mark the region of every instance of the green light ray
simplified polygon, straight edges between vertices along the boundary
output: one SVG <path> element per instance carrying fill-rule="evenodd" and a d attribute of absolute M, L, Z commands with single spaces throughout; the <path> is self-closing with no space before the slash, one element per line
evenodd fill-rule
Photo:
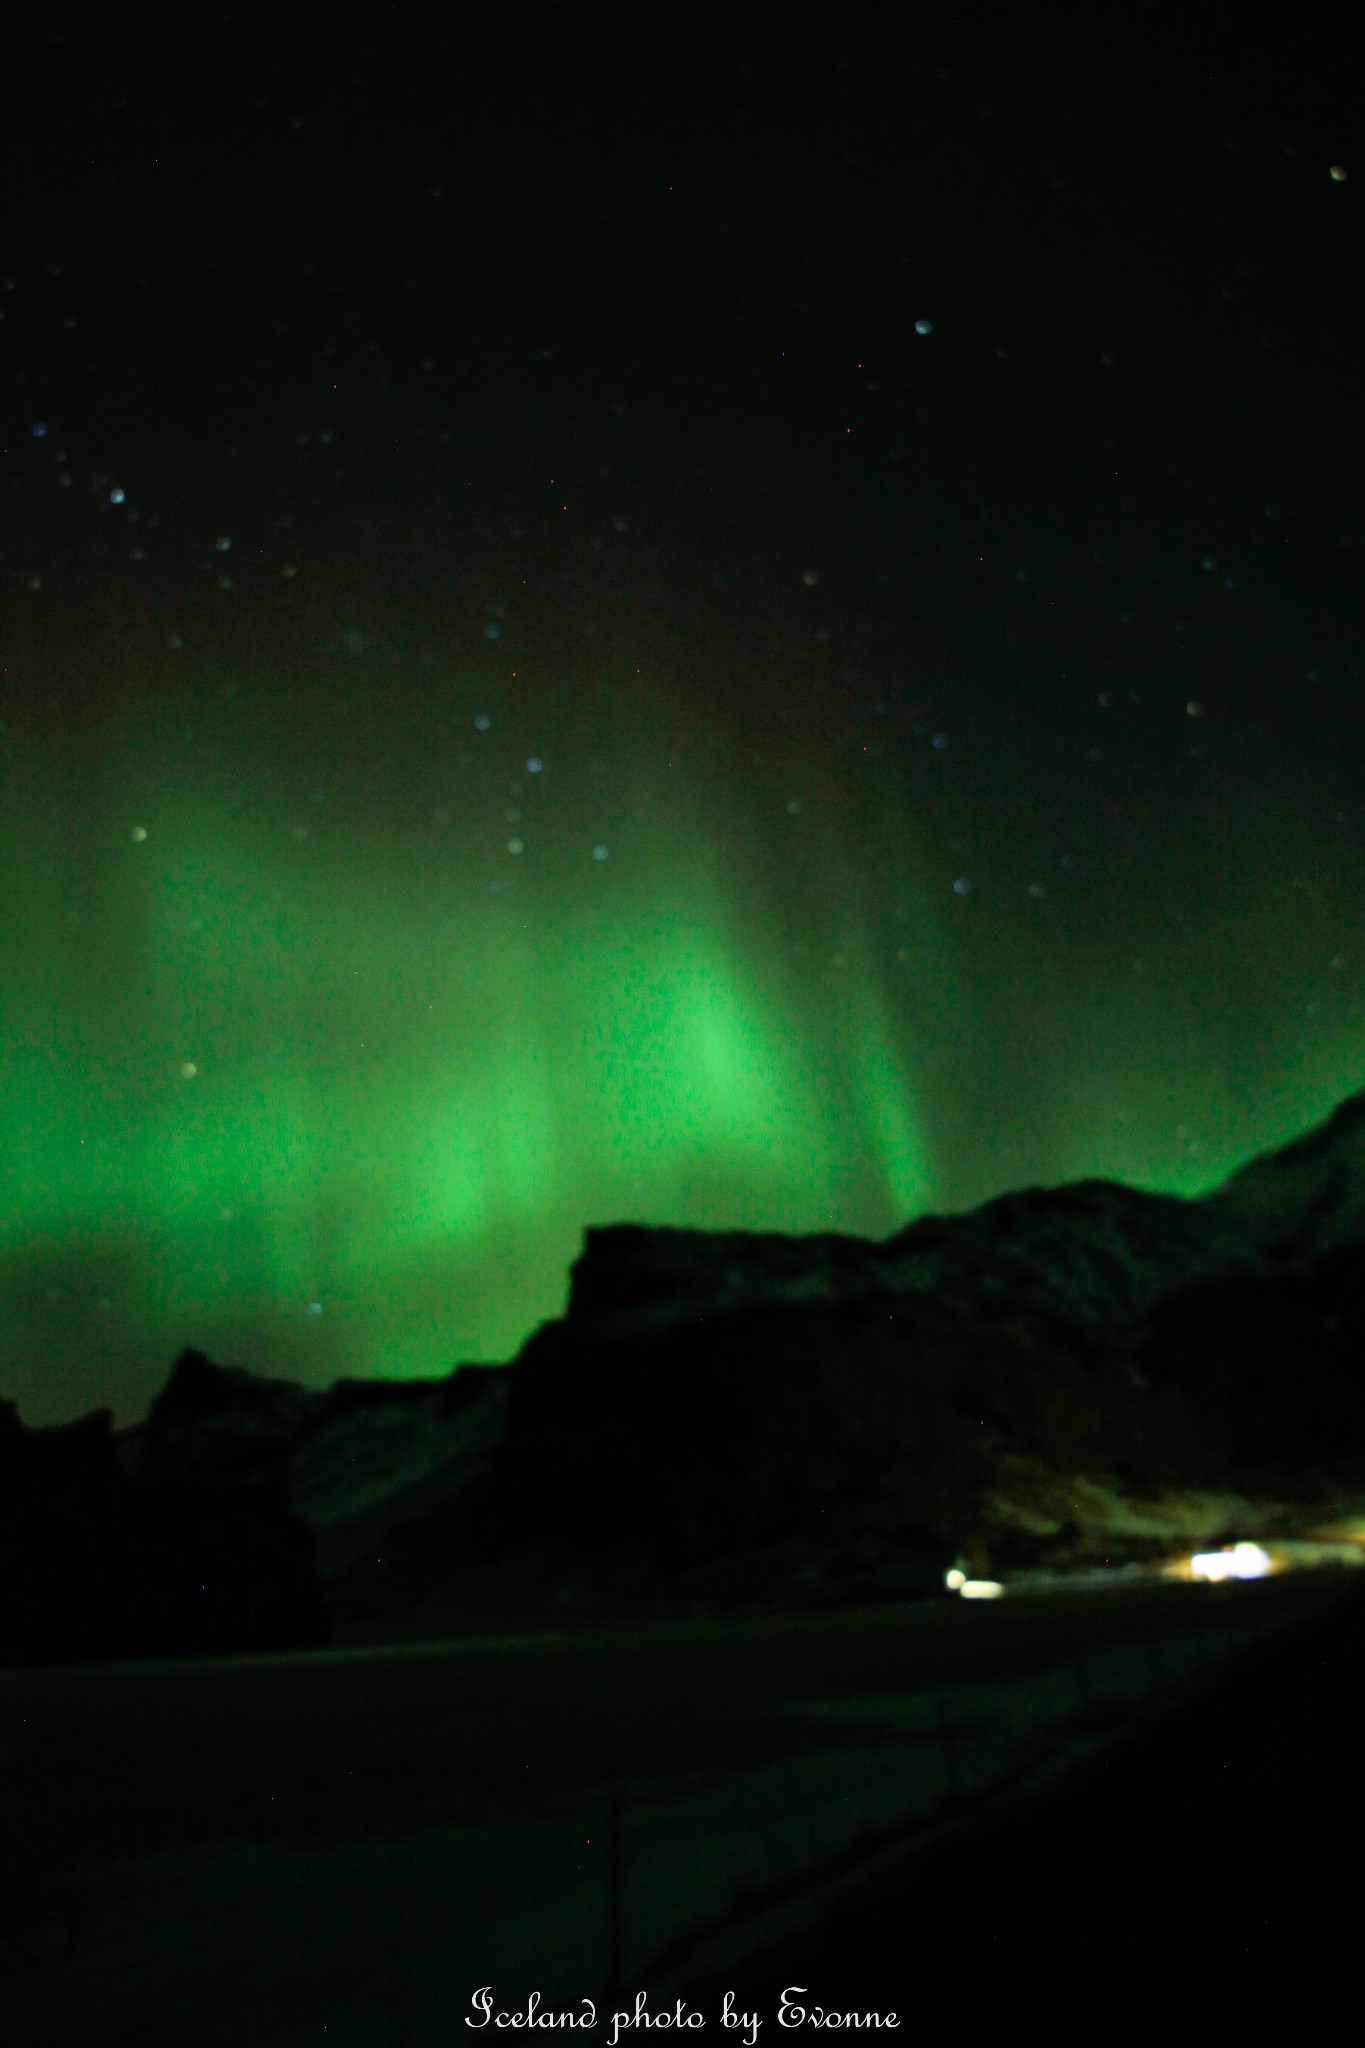
<path fill-rule="evenodd" d="M 589 857 L 599 822 L 524 795 L 523 856 L 506 855 L 505 789 L 471 781 L 451 844 L 366 806 L 315 818 L 299 841 L 270 779 L 288 749 L 197 777 L 141 732 L 82 783 L 35 744 L 11 761 L 0 828 L 0 1388 L 39 1421 L 105 1401 L 136 1414 L 183 1342 L 318 1384 L 342 1373 L 415 1374 L 512 1354 L 536 1322 L 559 1311 L 584 1226 L 614 1220 L 884 1234 L 923 1209 L 1025 1183 L 1100 1173 L 1190 1194 L 1326 1113 L 1362 1076 L 1360 1022 L 1343 1013 L 1313 1035 L 1261 1023 L 1233 1044 L 1203 986 L 1240 946 L 1253 989 L 1234 992 L 1251 1020 L 1287 976 L 1254 894 L 1205 957 L 1173 947 L 1145 984 L 1096 972 L 1084 930 L 1062 972 L 1044 983 L 1023 936 L 992 947 L 987 903 L 948 897 L 890 785 L 881 882 L 859 870 L 855 808 L 812 795 L 794 823 L 775 768 L 771 790 L 691 777 L 653 786 L 603 864 Z M 647 717 L 629 746 L 648 755 Z"/>

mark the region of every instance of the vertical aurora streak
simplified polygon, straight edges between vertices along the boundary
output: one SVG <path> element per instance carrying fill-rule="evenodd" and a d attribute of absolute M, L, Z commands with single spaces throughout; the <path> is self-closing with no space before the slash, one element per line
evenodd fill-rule
<path fill-rule="evenodd" d="M 194 767 L 139 735 L 81 778 L 79 805 L 61 751 L 12 753 L 3 849 L 11 910 L 3 931 L 4 1277 L 8 1383 L 36 1419 L 100 1397 L 135 1411 L 182 1342 L 315 1382 L 343 1374 L 411 1375 L 511 1354 L 537 1321 L 557 1311 L 584 1225 L 615 1219 L 884 1234 L 926 1208 L 979 1198 L 1022 1180 L 1105 1172 L 1191 1193 L 1331 1105 L 1351 1071 L 1353 1033 L 1286 1078 L 1225 1148 L 1194 1157 L 1170 1141 L 1181 1096 L 1231 1086 L 1169 998 L 1097 1024 L 1073 998 L 1057 1011 L 1006 999 L 1016 964 L 1005 936 L 994 949 L 995 979 L 968 986 L 961 933 L 931 896 L 908 826 L 890 856 L 896 915 L 865 891 L 851 913 L 839 876 L 860 826 L 829 794 L 793 850 L 790 813 L 761 785 L 738 819 L 731 776 L 676 778 L 601 862 L 576 798 L 553 810 L 553 782 L 592 776 L 583 748 L 549 756 L 515 874 L 493 827 L 433 846 L 426 815 L 348 840 L 342 793 L 300 808 L 306 838 L 282 824 L 274 787 L 293 778 L 294 742 Z M 501 739 L 465 774 L 464 811 L 496 821 L 510 756 Z M 1069 1093 L 1074 1122 L 1029 1156 L 1030 1104 Z M 47 1394 L 40 1363 L 57 1349 L 81 1361 L 82 1381 Z M 103 943 L 87 947 L 75 904 L 103 907 Z M 666 691 L 656 741 L 634 729 L 642 767 L 665 747 Z M 998 1146 L 980 1143 L 989 1116 L 1001 1117 Z"/>
<path fill-rule="evenodd" d="M 16 24 L 1 89 L 21 187 L 0 269 L 0 1393 L 41 1423 L 105 1402 L 135 1417 L 183 1344 L 314 1384 L 506 1357 L 561 1303 L 585 1226 L 616 1220 L 887 1234 L 917 1214 L 1090 1174 L 1193 1195 L 1365 1084 L 1361 583 L 1357 177 L 1342 176 L 1355 114 L 1305 53 L 1185 19 L 1143 41 L 1096 15 L 1087 49 L 1032 19 L 831 28 L 832 42 L 690 37 L 661 65 L 651 29 L 600 52 L 572 14 L 428 23 L 427 62 L 376 31 L 372 49 L 279 25 L 266 53 L 231 12 L 61 53 L 45 16 Z"/>

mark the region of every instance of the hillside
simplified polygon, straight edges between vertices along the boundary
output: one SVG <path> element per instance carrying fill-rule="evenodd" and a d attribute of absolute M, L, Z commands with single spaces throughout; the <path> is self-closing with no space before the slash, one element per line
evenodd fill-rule
<path fill-rule="evenodd" d="M 1148 1557 L 1233 1535 L 1299 1534 L 1365 1507 L 1365 1094 L 1304 1137 L 1249 1164 L 1211 1195 L 1187 1201 L 1100 1181 L 1009 1193 L 963 1215 L 922 1218 L 885 1241 L 611 1225 L 588 1230 L 563 1317 L 540 1327 L 508 1366 L 461 1369 L 436 1383 L 346 1382 L 318 1392 L 183 1353 L 144 1425 L 116 1434 L 105 1414 L 61 1430 L 25 1431 L 12 1409 L 0 1411 L 0 1539 L 12 1588 L 4 1654 L 15 1659 L 274 1645 L 284 1640 L 381 1639 L 614 1607 L 774 1605 L 930 1594 L 959 1553 L 978 1570 Z"/>

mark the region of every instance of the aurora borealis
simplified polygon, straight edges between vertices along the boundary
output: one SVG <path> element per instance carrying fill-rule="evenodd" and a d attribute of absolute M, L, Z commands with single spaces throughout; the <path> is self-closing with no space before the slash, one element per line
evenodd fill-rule
<path fill-rule="evenodd" d="M 9 226 L 0 264 L 0 1128 L 0 1392 L 37 1423 L 106 1403 L 133 1420 L 183 1344 L 314 1384 L 506 1357 L 559 1306 L 585 1225 L 622 1219 L 872 1233 L 1024 1183 L 1102 1174 L 1194 1194 L 1365 1084 L 1361 949 L 1362 577 L 1356 112 L 1307 16 L 1296 47 L 1225 46 L 1178 9 L 1152 8 L 1127 46 L 1027 23 L 770 45 L 768 32 L 592 28 L 550 7 L 412 48 L 390 27 L 352 48 L 260 43 L 233 20 L 105 43 L 49 20 L 11 36 L 4 101 Z"/>

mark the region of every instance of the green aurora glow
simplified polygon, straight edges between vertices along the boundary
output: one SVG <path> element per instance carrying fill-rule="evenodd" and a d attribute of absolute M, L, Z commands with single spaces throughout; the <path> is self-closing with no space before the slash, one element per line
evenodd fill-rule
<path fill-rule="evenodd" d="M 585 1226 L 619 1220 L 889 1234 L 917 1214 L 1093 1174 L 1193 1195 L 1365 1084 L 1362 573 L 1357 105 L 1312 36 L 1234 37 L 1187 9 L 1172 37 L 1095 11 L 1090 41 L 1027 14 L 851 19 L 826 36 L 696 35 L 688 16 L 661 62 L 658 19 L 603 43 L 572 10 L 451 10 L 411 35 L 261 37 L 231 9 L 67 43 L 42 10 L 6 70 L 15 176 L 0 296 L 0 1391 L 31 1422 L 146 1408 L 182 1345 L 313 1384 L 507 1358 L 562 1303 Z"/>
<path fill-rule="evenodd" d="M 511 1355 L 538 1321 L 559 1312 L 584 1226 L 615 1219 L 885 1235 L 927 1208 L 964 1206 L 1013 1185 L 1101 1174 L 1190 1194 L 1321 1116 L 1360 1079 L 1360 1030 L 1340 1012 L 1308 1042 L 1285 1016 L 1297 969 L 1250 908 L 1153 959 L 1141 980 L 1103 965 L 1105 934 L 1079 944 L 945 891 L 910 825 L 858 888 L 859 802 L 847 775 L 802 800 L 780 761 L 747 782 L 678 736 L 664 674 L 628 730 L 593 739 L 618 769 L 614 796 L 596 802 L 591 749 L 566 731 L 533 783 L 497 719 L 479 735 L 454 689 L 448 736 L 423 748 L 380 828 L 364 738 L 332 743 L 325 775 L 306 721 L 286 738 L 231 738 L 247 686 L 217 675 L 225 723 L 193 752 L 135 721 L 100 742 L 12 720 L 2 846 L 7 910 L 1 929 L 4 1385 L 33 1422 L 108 1401 L 127 1420 L 146 1404 L 181 1344 L 319 1385 L 341 1374 L 419 1375 Z M 1260 994 L 1242 1040 L 1263 1034 L 1254 1087 L 1242 1082 L 1209 996 L 1233 956 Z M 882 816 L 914 817 L 913 797 L 885 774 L 877 797 Z M 622 691 L 604 668 L 597 694 L 609 705 Z"/>

